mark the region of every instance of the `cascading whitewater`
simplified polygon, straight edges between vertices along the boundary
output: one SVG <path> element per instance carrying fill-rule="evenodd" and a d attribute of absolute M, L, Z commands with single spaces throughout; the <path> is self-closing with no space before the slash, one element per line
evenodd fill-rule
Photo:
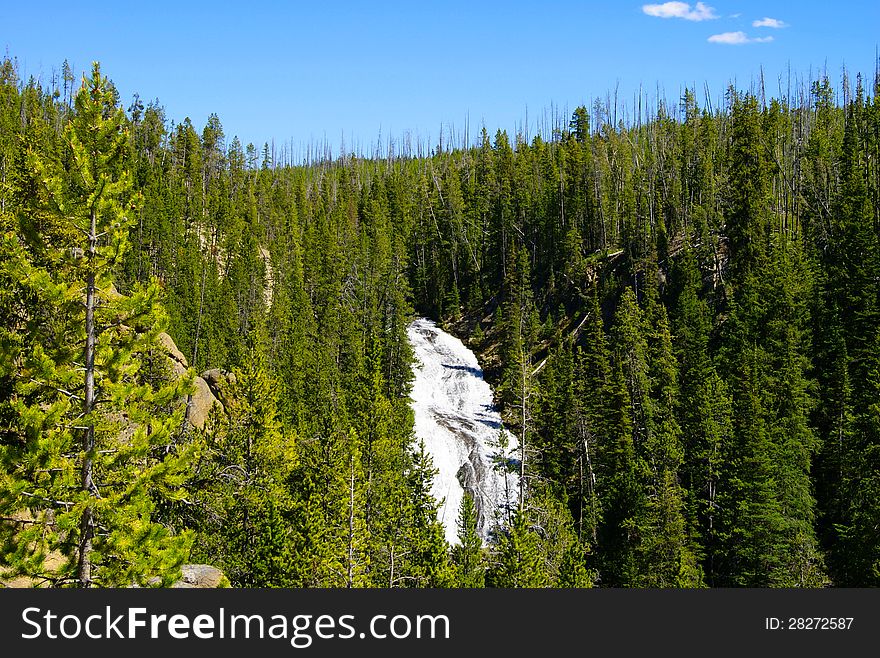
<path fill-rule="evenodd" d="M 457 519 L 464 491 L 468 491 L 473 497 L 477 513 L 477 529 L 485 541 L 495 525 L 505 525 L 507 512 L 517 498 L 518 476 L 505 467 L 515 459 L 517 444 L 515 437 L 503 429 L 499 413 L 494 408 L 492 390 L 484 378 L 475 355 L 458 339 L 439 329 L 433 321 L 421 318 L 411 323 L 408 328 L 408 336 L 416 358 L 412 396 L 417 441 L 422 440 L 438 471 L 431 491 L 440 503 L 439 518 L 444 525 L 447 542 L 457 543 Z M 508 444 L 504 449 L 499 444 L 503 432 Z"/>

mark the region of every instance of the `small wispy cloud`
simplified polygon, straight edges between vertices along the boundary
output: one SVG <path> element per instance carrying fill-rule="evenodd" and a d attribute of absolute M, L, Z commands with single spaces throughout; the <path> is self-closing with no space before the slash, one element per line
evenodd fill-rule
<path fill-rule="evenodd" d="M 782 21 L 777 19 L 768 17 L 763 18 L 758 20 L 753 21 L 752 26 L 758 28 L 762 27 L 778 29 L 788 27 L 788 25 Z"/>
<path fill-rule="evenodd" d="M 642 6 L 643 12 L 650 16 L 665 18 L 678 18 L 691 21 L 702 21 L 720 18 L 715 12 L 714 8 L 707 5 L 702 2 L 697 2 L 695 6 L 691 8 L 690 4 L 683 2 L 673 1 L 660 4 L 646 4 Z"/>
<path fill-rule="evenodd" d="M 707 42 L 728 45 L 742 45 L 754 43 L 766 43 L 774 41 L 772 36 L 764 37 L 759 37 L 753 38 L 748 36 L 745 32 L 739 31 L 728 32 L 712 35 L 707 40 Z"/>

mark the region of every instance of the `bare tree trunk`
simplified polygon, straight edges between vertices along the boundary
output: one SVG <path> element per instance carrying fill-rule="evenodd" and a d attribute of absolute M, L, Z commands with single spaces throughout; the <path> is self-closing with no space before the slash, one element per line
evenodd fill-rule
<path fill-rule="evenodd" d="M 389 583 L 388 587 L 393 589 L 394 585 L 394 561 L 395 555 L 393 542 L 390 548 L 390 568 Z"/>
<path fill-rule="evenodd" d="M 86 427 L 83 438 L 82 446 L 84 454 L 81 472 L 81 489 L 93 496 L 97 493 L 92 477 L 93 465 L 93 453 L 95 446 L 95 434 L 94 421 L 89 417 L 95 406 L 95 349 L 96 337 L 95 316 L 96 297 L 95 274 L 93 270 L 97 244 L 96 227 L 96 208 L 91 211 L 89 236 L 88 261 L 89 270 L 86 279 L 86 312 L 85 325 L 86 332 L 85 361 L 85 386 L 83 412 L 86 418 Z M 80 534 L 77 576 L 80 587 L 86 588 L 90 586 L 92 581 L 92 565 L 90 557 L 94 532 L 94 508 L 89 504 L 82 514 L 80 522 Z"/>
<path fill-rule="evenodd" d="M 349 527 L 348 538 L 347 582 L 345 587 L 353 589 L 354 544 L 354 511 L 355 503 L 354 498 L 355 486 L 354 459 L 350 456 L 350 479 L 349 502 L 349 514 L 348 523 Z"/>
<path fill-rule="evenodd" d="M 578 509 L 577 532 L 578 539 L 581 539 L 583 534 L 583 528 L 584 506 L 583 502 L 584 492 L 584 458 L 582 455 L 578 460 Z"/>
<path fill-rule="evenodd" d="M 526 447 L 526 442 L 528 415 L 528 400 L 527 379 L 530 368 L 524 352 L 523 351 L 521 361 L 521 424 L 520 448 L 519 493 L 518 508 L 520 513 L 523 513 L 524 504 Z"/>
<path fill-rule="evenodd" d="M 589 495 L 590 507 L 590 532 L 594 546 L 597 541 L 597 532 L 596 511 L 597 505 L 595 489 L 596 477 L 593 466 L 589 443 L 589 433 L 583 425 L 583 420 L 581 420 L 581 442 L 584 454 L 581 461 L 586 460 L 587 472 L 587 487 Z M 581 502 L 581 511 L 583 508 L 583 487 L 580 494 Z M 583 468 L 580 475 L 583 479 Z"/>

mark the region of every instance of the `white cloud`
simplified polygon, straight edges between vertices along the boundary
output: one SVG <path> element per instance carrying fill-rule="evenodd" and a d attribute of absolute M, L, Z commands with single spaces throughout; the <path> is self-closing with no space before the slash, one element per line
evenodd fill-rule
<path fill-rule="evenodd" d="M 665 18 L 679 18 L 691 21 L 700 21 L 714 19 L 719 17 L 715 12 L 714 8 L 707 5 L 702 2 L 697 2 L 693 9 L 691 7 L 689 3 L 673 1 L 660 4 L 647 4 L 642 6 L 643 12 L 650 16 Z"/>
<path fill-rule="evenodd" d="M 761 19 L 753 21 L 752 26 L 755 27 L 761 27 L 774 28 L 776 29 L 788 27 L 788 25 L 782 21 L 774 18 L 765 17 Z"/>
<path fill-rule="evenodd" d="M 709 43 L 717 43 L 731 45 L 738 45 L 748 43 L 748 38 L 746 34 L 740 30 L 736 32 L 729 32 L 713 35 L 708 38 Z"/>
<path fill-rule="evenodd" d="M 707 42 L 728 45 L 742 45 L 752 43 L 767 43 L 773 41 L 773 36 L 755 38 L 751 38 L 745 33 L 740 30 L 735 32 L 727 32 L 710 36 Z"/>

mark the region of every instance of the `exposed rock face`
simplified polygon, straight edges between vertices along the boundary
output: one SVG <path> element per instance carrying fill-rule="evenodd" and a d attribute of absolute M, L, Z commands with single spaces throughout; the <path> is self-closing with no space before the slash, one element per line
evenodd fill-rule
<path fill-rule="evenodd" d="M 208 417 L 215 405 L 222 407 L 221 403 L 214 395 L 208 385 L 202 377 L 195 377 L 193 381 L 194 391 L 189 402 L 190 406 L 187 418 L 188 422 L 193 426 L 200 429 L 203 428 Z"/>
<path fill-rule="evenodd" d="M 193 226 L 202 253 L 213 259 L 216 264 L 221 277 L 226 277 L 228 258 L 228 254 L 218 239 L 219 235 L 200 222 L 195 222 Z M 266 247 L 261 245 L 258 249 L 258 254 L 265 267 L 265 276 L 263 292 L 263 298 L 267 307 L 271 307 L 275 285 L 275 271 L 272 265 L 270 252 Z"/>
<path fill-rule="evenodd" d="M 235 385 L 237 381 L 234 373 L 229 372 L 218 368 L 214 368 L 206 371 L 201 374 L 201 378 L 205 381 L 213 395 L 225 406 L 228 402 L 231 391 L 231 387 Z"/>
<path fill-rule="evenodd" d="M 268 250 L 264 246 L 259 246 L 259 253 L 265 267 L 265 273 L 264 300 L 267 307 L 270 308 L 272 304 L 275 282 L 275 274 L 271 262 L 271 256 Z"/>
<path fill-rule="evenodd" d="M 223 387 L 220 382 L 229 381 L 229 375 L 224 378 L 223 372 L 218 369 L 213 369 L 205 372 L 202 377 L 195 377 L 193 381 L 194 390 L 190 402 L 190 408 L 187 418 L 189 423 L 196 428 L 202 429 L 211 411 L 215 405 L 223 406 L 213 390 L 221 391 Z M 167 351 L 170 368 L 176 377 L 182 377 L 188 369 L 188 364 L 187 360 L 177 347 L 174 341 L 169 334 L 163 332 L 158 335 L 160 344 Z M 211 387 L 204 377 L 216 371 L 216 375 L 211 375 L 215 382 L 215 386 Z"/>
<path fill-rule="evenodd" d="M 214 588 L 229 587 L 229 582 L 221 570 L 215 567 L 209 565 L 195 564 L 188 564 L 182 566 L 182 577 L 172 585 L 172 588 Z"/>
<path fill-rule="evenodd" d="M 159 343 L 165 348 L 168 353 L 172 368 L 177 376 L 182 376 L 188 367 L 188 362 L 184 355 L 182 354 L 169 334 L 163 332 L 158 335 Z"/>

